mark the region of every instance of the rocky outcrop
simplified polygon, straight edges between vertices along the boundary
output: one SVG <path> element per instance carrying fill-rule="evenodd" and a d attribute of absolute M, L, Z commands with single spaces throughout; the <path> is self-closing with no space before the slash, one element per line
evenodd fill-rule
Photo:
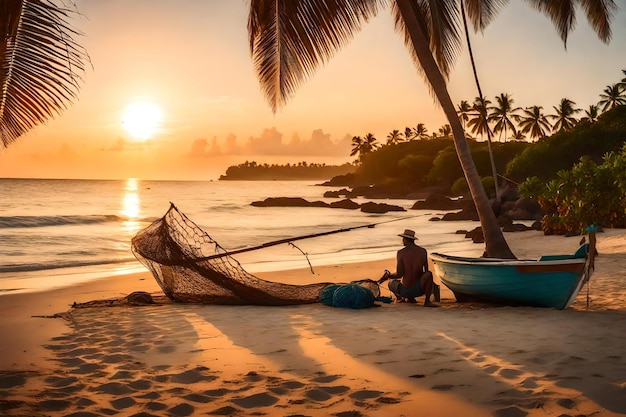
<path fill-rule="evenodd" d="M 403 207 L 381 203 L 368 202 L 361 205 L 361 211 L 367 213 L 372 213 L 383 214 L 392 211 L 407 211 Z"/>
<path fill-rule="evenodd" d="M 326 207 L 330 206 L 326 203 L 321 201 L 310 202 L 300 197 L 269 197 L 262 201 L 255 201 L 251 203 L 252 206 L 261 207 Z"/>
<path fill-rule="evenodd" d="M 310 202 L 300 197 L 269 197 L 264 200 L 251 202 L 251 205 L 257 207 L 320 207 L 344 209 L 355 210 L 360 209 L 362 212 L 382 214 L 392 211 L 406 211 L 403 207 L 381 203 L 367 202 L 362 205 L 349 199 L 328 203 L 321 201 Z"/>

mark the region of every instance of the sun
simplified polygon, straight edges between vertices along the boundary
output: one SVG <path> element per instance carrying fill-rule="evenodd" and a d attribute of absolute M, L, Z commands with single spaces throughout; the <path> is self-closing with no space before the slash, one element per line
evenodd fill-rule
<path fill-rule="evenodd" d="M 122 119 L 122 124 L 124 128 L 130 136 L 137 140 L 146 140 L 153 137 L 158 131 L 163 120 L 163 113 L 159 107 L 155 104 L 150 102 L 135 102 L 126 106 L 123 112 Z"/>

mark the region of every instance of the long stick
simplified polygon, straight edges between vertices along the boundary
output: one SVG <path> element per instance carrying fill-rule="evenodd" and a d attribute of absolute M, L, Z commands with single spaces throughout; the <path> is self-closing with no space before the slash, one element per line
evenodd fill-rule
<path fill-rule="evenodd" d="M 214 255 L 194 259 L 193 262 L 196 262 L 214 259 L 230 255 L 233 255 L 245 252 L 262 249 L 273 246 L 286 243 L 290 243 L 294 241 L 322 236 L 349 231 L 362 228 L 373 228 L 377 225 L 416 217 L 420 217 L 417 215 L 415 216 L 409 216 L 396 219 L 393 219 L 381 222 L 364 225 L 356 226 L 348 228 L 344 228 L 323 232 L 300 236 L 292 237 L 264 243 L 260 245 L 236 250 Z"/>

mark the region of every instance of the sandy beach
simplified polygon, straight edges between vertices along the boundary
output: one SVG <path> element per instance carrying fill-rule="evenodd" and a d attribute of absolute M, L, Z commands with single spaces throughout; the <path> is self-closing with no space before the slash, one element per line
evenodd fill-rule
<path fill-rule="evenodd" d="M 588 288 L 583 288 L 573 306 L 565 310 L 456 303 L 451 292 L 442 286 L 441 308 L 431 309 L 413 304 L 387 304 L 364 310 L 339 309 L 318 304 L 281 307 L 164 304 L 159 305 L 71 309 L 71 304 L 122 297 L 136 290 L 160 295 L 160 289 L 149 272 L 118 276 L 50 291 L 0 296 L 0 331 L 3 337 L 0 358 L 0 416 L 179 416 L 204 415 L 249 416 L 486 416 L 509 417 L 538 416 L 626 416 L 626 230 L 609 230 L 599 235 L 596 269 Z M 321 281 L 344 282 L 366 278 L 378 279 L 385 269 L 395 269 L 394 259 L 382 261 L 314 267 L 314 276 L 309 269 L 255 274 L 263 279 L 292 283 Z M 542 253 L 574 253 L 581 237 L 544 236 L 535 231 L 505 234 L 513 250 L 519 258 L 536 258 Z"/>

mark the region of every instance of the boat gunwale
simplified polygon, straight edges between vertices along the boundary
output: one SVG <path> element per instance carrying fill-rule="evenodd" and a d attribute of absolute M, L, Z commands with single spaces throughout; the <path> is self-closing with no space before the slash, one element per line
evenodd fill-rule
<path fill-rule="evenodd" d="M 441 253 L 431 253 L 429 256 L 433 262 L 443 262 L 451 264 L 468 265 L 495 266 L 520 266 L 532 264 L 550 265 L 586 263 L 587 257 L 575 257 L 571 255 L 563 255 L 565 256 L 572 256 L 562 259 L 549 259 L 545 260 L 537 259 L 524 259 L 520 260 L 516 259 L 488 258 L 480 258 L 464 257 L 440 254 Z"/>

